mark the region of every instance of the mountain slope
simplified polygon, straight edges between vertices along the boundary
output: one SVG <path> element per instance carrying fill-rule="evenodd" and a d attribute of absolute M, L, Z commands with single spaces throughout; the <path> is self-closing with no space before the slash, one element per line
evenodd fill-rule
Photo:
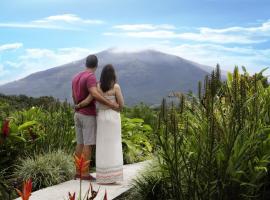
<path fill-rule="evenodd" d="M 141 102 L 150 103 L 148 104 L 160 103 L 162 97 L 166 96 L 172 91 L 177 91 L 186 92 L 190 90 L 197 92 L 197 82 L 203 79 L 208 72 L 203 69 L 208 67 L 175 56 L 151 50 L 147 50 L 133 53 L 127 52 L 115 52 L 111 50 L 107 50 L 96 54 L 99 59 L 99 66 L 97 72 L 97 76 L 98 78 L 102 68 L 105 64 L 110 63 L 114 65 L 117 72 L 118 79 L 123 91 L 126 101 L 129 105 Z M 77 61 L 43 71 L 32 74 L 20 80 L 16 81 L 0 86 L 0 93 L 9 94 L 24 94 L 30 96 L 53 96 L 62 100 L 66 99 L 71 101 L 71 80 L 73 76 L 84 68 L 85 58 Z"/>

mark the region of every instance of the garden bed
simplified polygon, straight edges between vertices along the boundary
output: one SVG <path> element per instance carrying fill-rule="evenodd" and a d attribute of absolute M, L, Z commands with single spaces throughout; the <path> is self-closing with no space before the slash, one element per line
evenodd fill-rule
<path fill-rule="evenodd" d="M 98 190 L 99 186 L 100 188 L 97 198 L 96 196 L 96 200 L 102 199 L 105 193 L 105 189 L 106 189 L 108 197 L 109 200 L 114 198 L 120 195 L 130 189 L 132 180 L 137 177 L 137 176 L 142 168 L 146 165 L 148 161 L 144 161 L 146 162 L 142 162 L 134 164 L 125 165 L 124 168 L 124 181 L 122 184 L 116 185 L 104 185 L 100 186 L 94 182 L 92 183 L 93 185 L 94 190 Z M 33 192 L 30 198 L 32 200 L 62 200 L 67 198 L 69 192 L 73 193 L 74 192 L 79 193 L 79 180 L 71 180 L 57 185 L 46 188 Z M 89 181 L 83 181 L 82 184 L 82 192 L 83 194 L 88 190 L 89 186 Z M 15 199 L 20 200 L 20 198 Z M 95 176 L 95 174 L 91 175 Z"/>

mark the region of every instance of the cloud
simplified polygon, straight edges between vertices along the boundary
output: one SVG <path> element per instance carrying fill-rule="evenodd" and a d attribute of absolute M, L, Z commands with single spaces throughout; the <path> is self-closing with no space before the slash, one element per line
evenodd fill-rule
<path fill-rule="evenodd" d="M 260 70 L 266 67 L 270 67 L 270 61 L 269 57 L 270 53 L 270 49 L 256 49 L 252 47 L 226 47 L 221 45 L 209 44 L 184 44 L 180 45 L 171 46 L 167 45 L 161 45 L 157 46 L 153 45 L 152 48 L 158 49 L 164 52 L 176 55 L 202 64 L 214 67 L 218 62 L 224 70 L 232 71 L 235 66 L 246 66 L 248 70 L 252 73 L 258 72 Z"/>
<path fill-rule="evenodd" d="M 218 62 L 221 66 L 222 70 L 228 71 L 232 71 L 236 65 L 240 67 L 245 66 L 251 74 L 257 72 L 266 67 L 270 67 L 270 61 L 269 57 L 270 53 L 270 49 L 256 49 L 252 47 L 246 47 L 240 46 L 228 47 L 221 45 L 207 43 L 203 44 L 187 44 L 175 45 L 172 43 L 162 43 L 155 42 L 153 43 L 144 44 L 142 48 L 139 44 L 123 46 L 110 50 L 115 53 L 128 52 L 136 52 L 147 49 L 152 49 L 160 51 L 166 53 L 178 56 L 191 61 L 212 67 L 215 67 Z M 270 74 L 269 72 L 266 73 Z"/>
<path fill-rule="evenodd" d="M 77 16 L 78 15 L 70 14 L 64 14 L 62 15 L 58 15 L 50 16 L 40 20 L 36 20 L 32 22 L 34 23 L 41 24 L 45 24 L 50 23 L 48 24 L 55 22 L 75 23 L 84 24 L 102 24 L 105 22 L 101 20 L 85 19 L 83 19 Z"/>
<path fill-rule="evenodd" d="M 108 32 L 104 33 L 104 35 L 109 36 L 121 36 L 138 38 L 157 39 L 176 39 L 189 40 L 198 42 L 202 42 L 223 43 L 223 44 L 230 43 L 234 43 L 245 44 L 258 43 L 266 41 L 266 39 L 255 40 L 251 38 L 241 35 L 237 35 L 215 34 L 211 33 L 213 34 L 207 33 L 209 34 L 201 33 L 200 34 L 194 33 L 177 33 L 173 31 L 161 30 L 157 30 L 153 31 L 140 31 L 118 32 Z"/>
<path fill-rule="evenodd" d="M 167 29 L 174 29 L 176 28 L 172 25 L 168 24 L 155 25 L 151 24 L 126 24 L 122 25 L 118 25 L 112 27 L 115 29 L 118 29 L 124 31 L 135 31 L 146 30 L 150 30 Z"/>
<path fill-rule="evenodd" d="M 85 57 L 92 52 L 91 50 L 84 48 L 74 47 L 72 48 L 62 48 L 54 50 L 46 49 L 26 49 L 24 54 L 20 56 L 19 56 L 17 64 L 17 66 L 31 72 L 46 69 L 71 62 Z"/>
<path fill-rule="evenodd" d="M 91 25 L 97 25 L 102 24 L 105 22 L 101 20 L 91 19 L 84 19 L 74 14 L 64 14 L 62 15 L 55 15 L 36 20 L 35 20 L 28 22 L 24 22 L 20 23 L 16 22 L 15 23 L 11 22 L 5 23 L 0 23 L 0 27 L 9 28 L 28 28 L 45 29 L 49 29 L 70 30 L 81 30 L 83 27 Z"/>
<path fill-rule="evenodd" d="M 60 48 L 55 50 L 45 49 L 25 49 L 22 55 L 19 56 L 16 61 L 7 60 L 0 63 L 0 71 L 5 69 L 5 76 L 1 75 L 1 79 L 0 84 L 6 83 L 15 80 L 22 78 L 30 74 L 35 72 L 44 70 L 65 64 L 71 62 L 81 59 L 92 53 L 96 52 L 96 51 L 84 48 L 74 47 L 69 48 Z"/>
<path fill-rule="evenodd" d="M 0 45 L 0 53 L 1 51 L 12 50 L 17 49 L 22 47 L 24 45 L 21 43 L 12 43 L 8 44 Z"/>
<path fill-rule="evenodd" d="M 268 41 L 270 36 L 270 20 L 257 26 L 247 27 L 229 27 L 220 29 L 216 29 L 207 27 L 203 27 L 199 28 L 192 32 L 182 32 L 176 31 L 176 28 L 172 25 L 157 25 L 147 24 L 125 25 L 121 25 L 113 26 L 114 29 L 119 29 L 115 32 L 105 32 L 104 35 L 109 36 L 119 36 L 139 38 L 156 39 L 177 39 L 193 41 L 198 42 L 203 42 L 221 44 L 229 44 L 233 43 L 238 44 L 245 44 L 262 43 Z"/>

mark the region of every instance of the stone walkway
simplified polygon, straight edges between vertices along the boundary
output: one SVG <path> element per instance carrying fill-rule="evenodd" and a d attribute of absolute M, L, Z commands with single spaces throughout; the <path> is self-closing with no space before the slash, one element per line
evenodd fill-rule
<path fill-rule="evenodd" d="M 105 188 L 107 191 L 108 199 L 110 200 L 116 197 L 125 192 L 130 188 L 130 184 L 132 180 L 133 179 L 137 176 L 139 172 L 148 162 L 144 162 L 134 164 L 126 165 L 124 167 L 124 182 L 118 185 L 111 185 L 101 186 L 97 184 L 94 181 L 92 184 L 94 188 L 94 190 L 98 190 L 100 186 L 100 190 L 98 196 L 94 199 L 97 200 L 103 200 L 103 197 L 105 193 Z M 79 192 L 79 180 L 72 180 L 60 184 L 43 189 L 40 190 L 32 193 L 30 200 L 67 200 L 68 198 L 68 192 L 72 192 L 70 193 L 76 192 L 76 198 Z M 89 187 L 89 181 L 83 181 L 82 184 L 82 194 L 85 194 Z M 15 199 L 20 200 L 20 198 Z M 93 175 L 95 176 L 95 172 Z"/>

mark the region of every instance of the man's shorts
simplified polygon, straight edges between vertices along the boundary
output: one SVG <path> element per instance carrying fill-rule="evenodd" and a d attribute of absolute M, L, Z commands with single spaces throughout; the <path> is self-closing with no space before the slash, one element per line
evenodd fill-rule
<path fill-rule="evenodd" d="M 86 115 L 81 114 L 79 113 L 75 113 L 74 117 L 75 125 L 76 136 L 77 140 L 77 144 L 91 145 L 95 145 L 96 143 L 96 116 Z"/>

